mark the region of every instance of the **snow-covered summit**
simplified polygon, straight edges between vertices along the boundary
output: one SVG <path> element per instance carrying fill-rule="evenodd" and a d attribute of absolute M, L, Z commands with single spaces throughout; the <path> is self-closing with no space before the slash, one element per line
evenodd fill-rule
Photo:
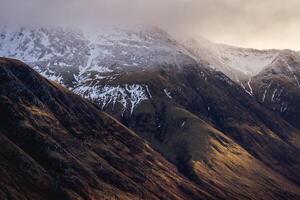
<path fill-rule="evenodd" d="M 35 27 L 17 28 L 1 26 L 0 31 L 0 57 L 10 57 L 22 60 L 31 66 L 41 74 L 50 79 L 59 82 L 80 95 L 87 97 L 100 102 L 103 107 L 105 103 L 118 101 L 119 104 L 131 110 L 140 102 L 149 97 L 149 91 L 147 91 L 147 86 L 134 84 L 130 85 L 106 85 L 120 74 L 129 70 L 149 68 L 159 66 L 170 65 L 179 67 L 184 65 L 195 64 L 196 62 L 180 44 L 165 32 L 157 28 L 133 30 L 108 27 L 95 30 L 59 27 L 45 28 Z"/>
<path fill-rule="evenodd" d="M 203 39 L 199 41 L 193 40 L 186 43 L 187 48 L 200 60 L 208 62 L 211 67 L 223 72 L 233 80 L 238 82 L 242 80 L 256 75 L 271 64 L 280 53 L 280 50 L 261 50 L 241 48 L 220 44 L 216 44 Z"/>
<path fill-rule="evenodd" d="M 39 71 L 53 71 L 59 75 L 63 71 L 56 68 L 70 68 L 78 74 L 82 74 L 89 71 L 109 71 L 112 66 L 130 66 L 149 67 L 162 64 L 172 64 L 179 65 L 194 62 L 189 57 L 185 55 L 175 41 L 162 31 L 152 29 L 150 30 L 136 30 L 138 31 L 108 28 L 95 31 L 89 31 L 60 28 L 51 29 L 37 28 L 22 28 L 16 29 L 6 28 L 2 28 L 0 32 L 0 55 L 20 59 L 32 65 Z"/>
<path fill-rule="evenodd" d="M 129 70 L 142 70 L 155 67 L 170 66 L 187 66 L 200 63 L 222 72 L 234 81 L 240 83 L 248 93 L 252 94 L 251 81 L 252 77 L 277 64 L 281 60 L 290 62 L 288 58 L 300 59 L 299 52 L 274 50 L 264 50 L 246 49 L 217 44 L 204 39 L 185 42 L 174 39 L 167 33 L 158 28 L 142 29 L 129 29 L 106 27 L 99 29 L 84 29 L 60 27 L 26 27 L 22 28 L 17 27 L 0 26 L 0 56 L 20 59 L 28 64 L 41 74 L 52 80 L 59 82 L 75 92 L 81 95 L 100 102 L 103 107 L 106 102 L 116 102 L 132 110 L 138 103 L 147 99 L 151 96 L 146 85 L 139 85 L 134 83 L 130 85 L 110 85 L 111 81 Z M 288 70 L 292 69 L 284 67 Z"/>

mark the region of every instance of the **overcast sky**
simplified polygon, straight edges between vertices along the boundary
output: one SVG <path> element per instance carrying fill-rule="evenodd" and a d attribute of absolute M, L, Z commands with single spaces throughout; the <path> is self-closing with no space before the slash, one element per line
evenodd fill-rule
<path fill-rule="evenodd" d="M 102 23 L 116 23 L 130 25 L 154 25 L 159 26 L 168 30 L 174 34 L 191 36 L 197 38 L 204 37 L 215 42 L 245 47 L 259 48 L 263 49 L 270 48 L 287 48 L 300 50 L 300 39 L 299 35 L 300 27 L 300 0 L 189 0 L 0 0 L 0 22 L 7 21 L 12 24 L 19 23 L 52 23 L 89 24 L 98 25 Z"/>

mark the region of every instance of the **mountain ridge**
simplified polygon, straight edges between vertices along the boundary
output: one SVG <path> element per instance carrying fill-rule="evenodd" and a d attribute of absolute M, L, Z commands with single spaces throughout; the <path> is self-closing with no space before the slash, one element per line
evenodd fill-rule
<path fill-rule="evenodd" d="M 58 85 L 52 83 L 41 77 L 26 65 L 18 61 L 0 58 L 0 104 L 1 114 L 0 131 L 1 143 L 0 170 L 1 176 L 6 178 L 0 180 L 1 185 L 0 194 L 1 198 L 6 199 L 106 199 L 110 198 L 133 199 L 183 199 L 187 198 L 214 199 L 212 196 L 201 190 L 179 174 L 174 166 L 168 162 L 158 153 L 153 150 L 148 144 L 127 128 L 108 115 L 98 110 L 89 102 L 70 92 Z"/>
<path fill-rule="evenodd" d="M 163 32 L 129 32 L 118 30 L 117 36 L 101 34 L 95 39 L 93 45 L 81 35 L 73 32 L 68 35 L 62 30 L 55 33 L 51 41 L 44 46 L 38 31 L 31 34 L 20 32 L 10 36 L 16 40 L 18 45 L 14 45 L 17 54 L 0 49 L 1 54 L 21 57 L 27 54 L 31 60 L 29 64 L 41 74 L 61 83 L 74 92 L 94 102 L 96 107 L 112 115 L 134 131 L 162 154 L 164 158 L 173 163 L 181 173 L 199 187 L 205 189 L 208 194 L 216 192 L 220 199 L 298 199 L 300 162 L 299 139 L 300 131 L 297 125 L 297 99 L 285 99 L 279 102 L 279 110 L 276 102 L 280 95 L 292 94 L 292 98 L 297 97 L 297 59 L 290 59 L 294 51 L 284 51 L 288 55 L 282 58 L 289 63 L 295 73 L 291 73 L 287 65 L 274 65 L 264 71 L 259 71 L 278 57 L 277 50 L 273 52 L 237 48 L 214 44 L 206 40 L 207 44 L 183 44 Z M 275 91 L 278 86 L 270 84 L 281 69 L 287 72 L 284 76 L 285 89 L 283 93 Z M 246 74 L 239 69 L 251 69 Z M 26 41 L 32 42 L 37 45 L 30 46 Z M 265 102 L 261 101 L 266 90 Z M 10 40 L 6 38 L 6 44 L 11 44 Z M 38 53 L 35 58 L 30 56 Z M 279 113 L 283 108 L 285 113 Z M 110 61 L 104 65 L 106 59 Z"/>

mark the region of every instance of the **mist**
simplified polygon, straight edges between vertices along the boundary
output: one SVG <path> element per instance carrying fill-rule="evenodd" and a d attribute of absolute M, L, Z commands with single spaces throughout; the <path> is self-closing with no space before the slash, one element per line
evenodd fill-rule
<path fill-rule="evenodd" d="M 286 48 L 299 50 L 300 38 L 298 34 L 300 27 L 300 1 L 296 0 L 286 0 L 283 4 L 282 0 L 267 0 L 263 1 L 259 0 L 83 0 L 66 0 L 62 1 L 56 0 L 0 0 L 1 5 L 0 10 L 0 23 L 5 23 L 10 25 L 23 24 L 60 25 L 83 26 L 100 26 L 104 25 L 125 26 L 130 26 L 134 27 L 141 26 L 157 26 L 168 31 L 175 36 L 199 38 L 203 37 L 218 43 L 223 43 L 236 46 L 265 49 L 272 48 Z"/>

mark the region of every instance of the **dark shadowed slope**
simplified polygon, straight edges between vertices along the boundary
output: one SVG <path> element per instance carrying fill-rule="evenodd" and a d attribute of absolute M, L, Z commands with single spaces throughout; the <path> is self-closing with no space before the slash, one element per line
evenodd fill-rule
<path fill-rule="evenodd" d="M 210 195 L 197 188 L 189 181 L 178 173 L 174 166 L 168 162 L 134 133 L 106 114 L 98 111 L 91 103 L 75 95 L 58 85 L 43 78 L 28 67 L 19 61 L 0 58 L 0 65 L 0 199 L 18 200 L 47 199 L 74 199 L 78 200 L 115 199 L 211 199 Z"/>

